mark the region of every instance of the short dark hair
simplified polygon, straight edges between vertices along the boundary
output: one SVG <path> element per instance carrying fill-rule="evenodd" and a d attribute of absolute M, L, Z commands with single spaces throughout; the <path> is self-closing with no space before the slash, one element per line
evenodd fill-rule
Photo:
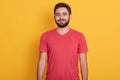
<path fill-rule="evenodd" d="M 67 9 L 69 13 L 70 14 L 71 14 L 71 10 L 70 6 L 66 3 L 60 2 L 61 3 L 57 3 L 54 8 L 54 15 L 56 10 L 57 9 L 61 7 L 63 7 L 67 8 Z"/>

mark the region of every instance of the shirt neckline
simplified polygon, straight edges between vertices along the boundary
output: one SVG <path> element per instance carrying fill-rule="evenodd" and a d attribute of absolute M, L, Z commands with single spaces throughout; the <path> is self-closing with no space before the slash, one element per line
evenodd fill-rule
<path fill-rule="evenodd" d="M 58 35 L 62 37 L 67 35 L 71 32 L 71 28 L 69 28 L 69 31 L 63 35 L 58 32 L 56 27 L 55 31 Z"/>

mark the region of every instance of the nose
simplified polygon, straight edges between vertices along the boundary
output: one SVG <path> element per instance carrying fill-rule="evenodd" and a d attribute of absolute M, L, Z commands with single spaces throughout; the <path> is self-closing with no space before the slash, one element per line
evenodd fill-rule
<path fill-rule="evenodd" d="M 61 13 L 60 18 L 61 19 L 63 19 L 63 15 Z"/>

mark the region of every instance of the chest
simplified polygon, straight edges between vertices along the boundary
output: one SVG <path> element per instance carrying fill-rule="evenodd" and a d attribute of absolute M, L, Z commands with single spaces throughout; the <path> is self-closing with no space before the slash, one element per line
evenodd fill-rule
<path fill-rule="evenodd" d="M 79 41 L 77 37 L 71 36 L 61 36 L 63 37 L 56 36 L 53 36 L 49 37 L 47 41 L 48 43 L 48 50 L 51 51 L 51 50 L 54 51 L 75 51 L 76 52 L 78 48 L 78 43 Z"/>

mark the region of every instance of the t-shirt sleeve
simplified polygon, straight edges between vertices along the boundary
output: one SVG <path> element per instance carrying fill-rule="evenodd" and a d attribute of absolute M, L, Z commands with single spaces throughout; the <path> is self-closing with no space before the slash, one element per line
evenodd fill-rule
<path fill-rule="evenodd" d="M 80 38 L 78 46 L 78 51 L 79 55 L 81 53 L 87 53 L 88 51 L 88 49 L 85 37 L 82 33 L 79 38 Z"/>
<path fill-rule="evenodd" d="M 40 40 L 39 51 L 42 52 L 47 52 L 47 35 L 46 37 L 45 33 L 41 36 Z"/>

